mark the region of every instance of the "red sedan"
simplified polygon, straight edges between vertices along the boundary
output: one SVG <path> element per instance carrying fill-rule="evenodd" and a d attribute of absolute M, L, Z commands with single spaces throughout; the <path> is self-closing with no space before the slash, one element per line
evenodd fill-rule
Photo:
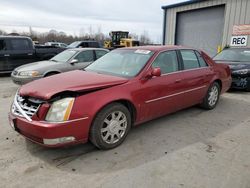
<path fill-rule="evenodd" d="M 54 147 L 86 142 L 89 140 L 96 146 L 101 149 L 108 149 L 116 147 L 123 142 L 132 126 L 136 125 L 173 112 L 195 105 L 199 104 L 204 108 L 209 110 L 214 108 L 219 100 L 219 96 L 230 88 L 231 83 L 230 70 L 228 66 L 223 64 L 215 64 L 213 60 L 203 52 L 198 50 L 177 46 L 144 46 L 146 47 L 124 48 L 115 50 L 107 54 L 93 63 L 83 71 L 78 70 L 57 75 L 34 81 L 21 87 L 19 91 L 17 92 L 9 114 L 9 120 L 12 127 L 22 135 L 32 141 L 45 146 Z"/>

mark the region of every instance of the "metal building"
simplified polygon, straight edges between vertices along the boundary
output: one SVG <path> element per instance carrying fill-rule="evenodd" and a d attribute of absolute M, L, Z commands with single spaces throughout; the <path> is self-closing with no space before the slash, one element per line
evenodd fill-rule
<path fill-rule="evenodd" d="M 202 49 L 212 56 L 216 54 L 218 48 L 222 48 L 228 45 L 237 46 L 246 46 L 250 47 L 250 0 L 192 0 L 184 2 L 161 7 L 164 11 L 163 34 L 163 44 L 170 44 L 183 45 Z"/>

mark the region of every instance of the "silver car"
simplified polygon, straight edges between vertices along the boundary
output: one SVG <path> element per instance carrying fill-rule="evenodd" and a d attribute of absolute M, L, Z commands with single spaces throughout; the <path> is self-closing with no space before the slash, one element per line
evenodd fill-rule
<path fill-rule="evenodd" d="M 11 77 L 14 83 L 21 85 L 29 82 L 34 80 L 49 76 L 56 74 L 73 70 L 82 69 L 83 69 L 97 59 L 109 52 L 109 50 L 100 48 L 78 48 L 76 49 L 69 49 L 62 52 L 50 59 L 50 60 L 31 63 L 21 66 L 17 68 L 12 72 Z"/>

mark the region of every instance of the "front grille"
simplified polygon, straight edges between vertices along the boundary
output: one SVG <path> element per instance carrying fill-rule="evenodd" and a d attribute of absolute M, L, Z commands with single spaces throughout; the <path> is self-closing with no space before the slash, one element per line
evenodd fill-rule
<path fill-rule="evenodd" d="M 37 112 L 40 106 L 40 103 L 36 103 L 31 101 L 28 97 L 25 98 L 17 94 L 15 97 L 14 102 L 12 106 L 12 113 L 18 116 L 24 117 L 29 120 L 31 120 L 32 116 Z"/>

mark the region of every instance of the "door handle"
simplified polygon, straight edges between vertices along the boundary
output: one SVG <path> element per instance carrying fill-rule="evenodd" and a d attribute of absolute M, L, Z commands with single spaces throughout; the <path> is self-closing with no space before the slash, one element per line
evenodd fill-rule
<path fill-rule="evenodd" d="M 179 83 L 183 80 L 182 79 L 179 79 L 175 80 L 175 83 Z"/>
<path fill-rule="evenodd" d="M 4 54 L 5 57 L 9 57 L 11 55 L 7 54 Z"/>
<path fill-rule="evenodd" d="M 26 54 L 29 56 L 34 55 L 31 53 Z"/>

